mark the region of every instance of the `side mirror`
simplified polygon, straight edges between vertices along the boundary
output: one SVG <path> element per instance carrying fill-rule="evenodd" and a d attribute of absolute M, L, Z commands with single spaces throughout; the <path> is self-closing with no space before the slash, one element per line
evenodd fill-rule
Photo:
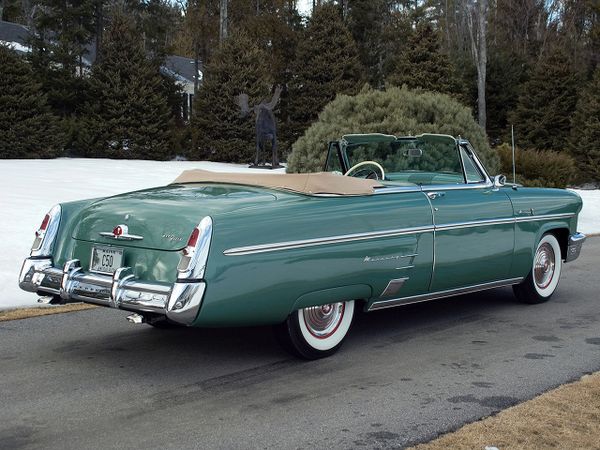
<path fill-rule="evenodd" d="M 493 184 L 495 188 L 499 188 L 505 185 L 506 181 L 506 176 L 502 175 L 496 175 L 493 179 Z"/>

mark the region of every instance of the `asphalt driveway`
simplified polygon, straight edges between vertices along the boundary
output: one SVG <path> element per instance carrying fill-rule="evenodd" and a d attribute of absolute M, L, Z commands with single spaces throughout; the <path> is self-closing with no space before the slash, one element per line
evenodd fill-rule
<path fill-rule="evenodd" d="M 344 348 L 332 358 L 314 362 L 297 361 L 280 350 L 267 328 L 215 330 L 205 329 L 159 330 L 143 325 L 131 325 L 124 320 L 127 312 L 100 309 L 0 323 L 0 448 L 250 448 L 314 448 L 399 447 L 426 440 L 600 368 L 600 238 L 590 238 L 578 260 L 565 266 L 562 281 L 552 301 L 544 305 L 533 306 L 517 304 L 509 288 L 359 315 Z"/>

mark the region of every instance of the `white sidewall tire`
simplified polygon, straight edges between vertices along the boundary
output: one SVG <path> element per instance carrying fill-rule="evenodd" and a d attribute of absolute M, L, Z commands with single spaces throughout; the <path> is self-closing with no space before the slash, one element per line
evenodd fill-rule
<path fill-rule="evenodd" d="M 561 249 L 558 241 L 554 235 L 550 234 L 545 234 L 537 245 L 532 266 L 532 282 L 537 293 L 542 297 L 546 298 L 551 296 L 557 288 L 562 270 L 562 260 Z M 544 243 L 548 243 L 551 246 L 555 256 L 554 267 L 554 272 L 552 280 L 548 286 L 544 288 L 540 288 L 535 281 L 535 277 L 534 273 L 536 256 L 539 249 Z"/>
<path fill-rule="evenodd" d="M 314 349 L 320 351 L 327 351 L 332 349 L 338 345 L 344 338 L 347 334 L 351 325 L 354 313 L 354 300 L 344 302 L 344 314 L 339 325 L 333 334 L 325 338 L 317 338 L 309 331 L 306 325 L 302 308 L 296 312 L 300 331 L 305 342 Z"/>

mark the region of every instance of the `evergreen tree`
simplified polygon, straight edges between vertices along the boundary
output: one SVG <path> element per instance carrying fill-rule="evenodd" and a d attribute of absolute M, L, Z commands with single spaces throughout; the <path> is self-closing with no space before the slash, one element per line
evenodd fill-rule
<path fill-rule="evenodd" d="M 60 155 L 63 143 L 61 134 L 58 130 L 56 117 L 51 113 L 40 83 L 36 81 L 31 67 L 11 49 L 0 45 L 0 158 L 51 158 Z"/>
<path fill-rule="evenodd" d="M 158 67 L 147 58 L 140 37 L 133 28 L 130 19 L 121 13 L 116 13 L 104 37 L 102 60 L 94 66 L 90 80 L 91 94 L 87 107 L 85 136 L 82 141 L 82 151 L 90 156 L 99 157 L 146 159 L 165 159 L 173 156 L 171 147 L 172 113 L 164 93 L 165 89 Z"/>
<path fill-rule="evenodd" d="M 570 119 L 575 109 L 579 79 L 578 75 L 573 69 L 568 59 L 558 48 L 538 63 L 533 70 L 530 79 L 522 85 L 516 109 L 510 116 L 515 129 L 518 144 L 523 147 L 546 150 L 556 150 L 560 151 L 566 148 L 571 126 Z"/>
<path fill-rule="evenodd" d="M 441 37 L 439 31 L 433 28 L 432 24 L 422 21 L 409 39 L 408 44 L 397 59 L 386 79 L 390 84 L 398 86 L 406 85 L 410 89 L 419 88 L 430 91 L 458 95 L 456 78 L 453 71 L 453 66 L 448 55 L 441 50 Z"/>
<path fill-rule="evenodd" d="M 327 103 L 334 99 L 337 94 L 356 94 L 364 81 L 364 70 L 360 62 L 356 45 L 348 29 L 343 21 L 338 6 L 329 3 L 315 9 L 306 29 L 298 45 L 293 70 L 293 77 L 290 83 L 290 126 L 293 140 L 297 139 L 312 122 L 316 120 L 319 113 Z"/>
<path fill-rule="evenodd" d="M 486 80 L 487 126 L 487 133 L 492 143 L 510 142 L 510 125 L 507 115 L 516 107 L 519 95 L 519 88 L 526 78 L 527 70 L 524 59 L 518 55 L 505 52 L 497 47 L 491 47 L 488 61 L 488 68 Z"/>
<path fill-rule="evenodd" d="M 42 0 L 36 13 L 34 21 L 34 33 L 31 39 L 32 51 L 30 56 L 35 70 L 44 84 L 44 88 L 48 93 L 50 103 L 57 113 L 63 116 L 68 116 L 76 110 L 81 98 L 81 75 L 85 69 L 84 58 L 90 58 L 87 46 L 90 42 L 94 31 L 93 22 L 93 0 L 74 0 L 66 2 L 62 0 Z"/>
<path fill-rule="evenodd" d="M 94 32 L 93 13 L 95 0 L 40 0 L 33 16 L 33 28 L 30 59 L 36 75 L 41 82 L 48 97 L 48 101 L 53 111 L 60 119 L 61 127 L 67 136 L 66 146 L 70 149 L 76 137 L 83 105 L 87 96 L 87 79 L 83 76 L 90 66 L 84 63 L 85 58 L 89 60 L 91 56 L 88 51 L 88 45 L 91 41 Z"/>
<path fill-rule="evenodd" d="M 278 143 L 281 154 L 285 154 L 290 145 L 289 114 L 289 92 L 287 88 L 293 76 L 293 64 L 297 46 L 302 29 L 302 18 L 297 11 L 294 0 L 262 0 L 258 2 L 249 2 L 245 0 L 231 0 L 230 17 L 234 27 L 245 30 L 248 34 L 268 56 L 269 71 L 276 84 L 281 86 L 283 90 L 278 106 L 277 118 L 279 127 L 278 132 Z"/>
<path fill-rule="evenodd" d="M 570 144 L 570 150 L 576 160 L 581 173 L 582 180 L 600 182 L 600 66 L 595 71 L 593 78 L 586 88 L 581 94 L 574 114 L 572 120 L 572 124 Z"/>
<path fill-rule="evenodd" d="M 384 75 L 383 70 L 385 55 L 385 47 L 391 36 L 384 36 L 386 29 L 386 21 L 389 20 L 390 13 L 387 0 L 345 0 L 348 2 L 349 10 L 347 21 L 349 28 L 358 48 L 361 64 L 366 68 L 368 81 L 374 87 L 378 88 L 384 86 Z"/>
<path fill-rule="evenodd" d="M 268 55 L 244 32 L 238 31 L 229 35 L 220 46 L 205 69 L 205 75 L 201 88 L 195 98 L 194 115 L 192 119 L 193 147 L 191 156 L 196 159 L 206 159 L 235 162 L 248 162 L 252 160 L 255 146 L 254 122 L 251 117 L 241 117 L 237 96 L 245 92 L 249 97 L 249 106 L 255 105 L 268 97 L 271 84 L 269 74 Z"/>

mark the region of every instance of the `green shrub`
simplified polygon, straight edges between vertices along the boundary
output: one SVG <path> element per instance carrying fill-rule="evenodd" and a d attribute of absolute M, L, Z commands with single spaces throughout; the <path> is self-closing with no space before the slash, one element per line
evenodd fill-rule
<path fill-rule="evenodd" d="M 573 181 L 577 173 L 575 161 L 572 157 L 566 154 L 553 151 L 531 150 L 526 150 L 516 149 L 516 182 L 531 187 L 548 187 L 565 188 L 569 183 Z M 501 170 L 511 182 L 512 180 L 512 147 L 507 144 L 503 144 L 496 149 L 500 158 L 501 166 Z"/>
<path fill-rule="evenodd" d="M 357 133 L 382 133 L 398 135 L 414 135 L 424 133 L 437 133 L 463 137 L 469 140 L 491 172 L 495 173 L 498 167 L 498 156 L 489 147 L 485 133 L 475 121 L 469 109 L 447 95 L 418 90 L 410 90 L 406 88 L 390 87 L 381 92 L 365 86 L 357 96 L 339 95 L 323 109 L 319 117 L 293 145 L 288 162 L 288 172 L 306 172 L 322 170 L 326 158 L 327 142 L 338 139 L 344 134 Z"/>

